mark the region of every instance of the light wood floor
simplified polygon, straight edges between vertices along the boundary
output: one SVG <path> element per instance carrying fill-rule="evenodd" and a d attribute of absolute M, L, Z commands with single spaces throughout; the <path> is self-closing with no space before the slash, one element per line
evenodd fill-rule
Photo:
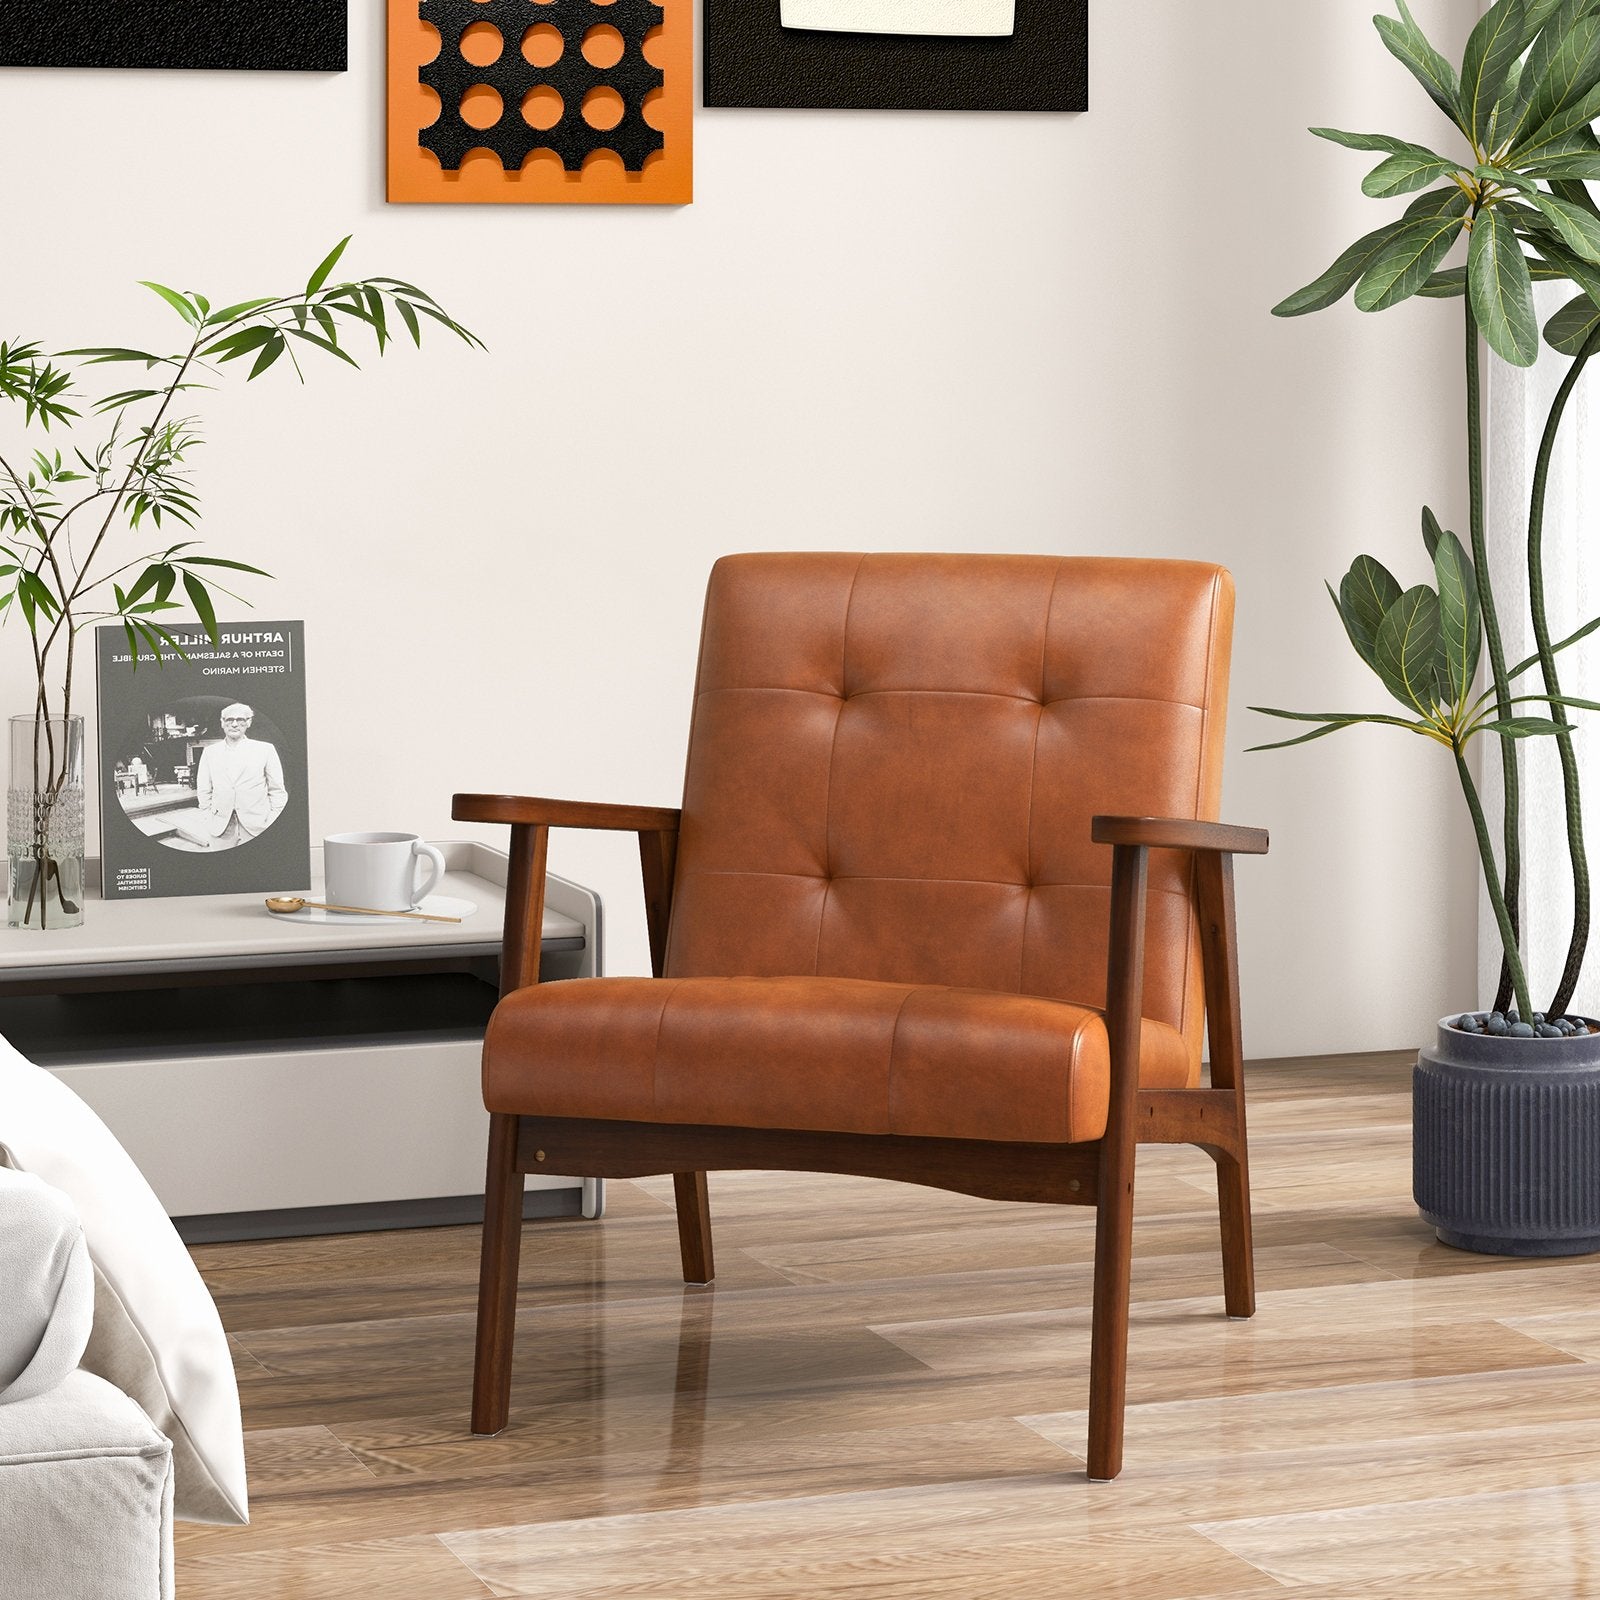
<path fill-rule="evenodd" d="M 780 1600 L 1283 1596 L 1600 1597 L 1600 1257 L 1532 1264 L 1469 1256 L 1436 1244 L 1409 1200 L 1409 1057 L 1390 1055 L 1257 1065 L 1250 1080 L 1260 1307 L 1252 1323 L 1223 1319 L 1210 1162 L 1196 1151 L 1143 1150 L 1139 1163 L 1127 1470 L 1115 1485 L 1090 1485 L 1083 1476 L 1092 1216 L 850 1179 L 751 1173 L 711 1177 L 719 1285 L 686 1291 L 679 1281 L 669 1179 L 611 1184 L 607 1219 L 527 1225 L 512 1427 L 492 1441 L 466 1432 L 477 1233 L 459 1228 L 196 1249 L 237 1350 L 255 1517 L 246 1530 L 179 1526 L 179 1600 L 463 1600 L 484 1596 Z"/>

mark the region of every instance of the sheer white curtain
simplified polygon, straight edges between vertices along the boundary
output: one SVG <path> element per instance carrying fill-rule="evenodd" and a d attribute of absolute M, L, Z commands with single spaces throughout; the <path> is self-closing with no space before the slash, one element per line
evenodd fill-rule
<path fill-rule="evenodd" d="M 1552 399 L 1571 363 L 1545 346 L 1535 368 L 1515 370 L 1486 352 L 1486 525 L 1491 574 L 1497 598 L 1508 665 L 1533 654 L 1526 563 L 1526 528 L 1535 459 Z M 1600 610 L 1600 365 L 1592 361 L 1567 407 L 1552 464 L 1544 524 L 1545 588 L 1551 635 L 1559 641 Z M 1535 1006 L 1548 1004 L 1565 961 L 1572 911 L 1565 816 L 1554 740 L 1533 738 L 1518 744 L 1521 778 L 1524 952 Z M 1574 739 L 1586 807 L 1585 828 L 1593 878 L 1600 889 L 1600 713 L 1576 713 L 1579 731 Z M 1563 693 L 1600 701 L 1599 633 L 1557 657 Z M 1486 1001 L 1493 996 L 1499 965 L 1499 938 L 1485 897 L 1481 897 L 1479 917 L 1480 992 Z M 1573 1007 L 1594 1016 L 1600 1008 L 1600 940 L 1594 938 Z M 1478 759 L 1487 800 L 1498 818 L 1499 754 L 1492 736 L 1480 739 Z M 1540 325 L 1575 291 L 1565 283 L 1535 285 Z M 1523 694 L 1543 689 L 1536 667 L 1521 680 Z"/>

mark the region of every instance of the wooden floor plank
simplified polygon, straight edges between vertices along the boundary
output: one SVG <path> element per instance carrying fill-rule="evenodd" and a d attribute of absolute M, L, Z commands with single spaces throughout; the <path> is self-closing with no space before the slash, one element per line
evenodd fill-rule
<path fill-rule="evenodd" d="M 511 1427 L 491 1440 L 466 1432 L 478 1235 L 464 1228 L 196 1247 L 195 1257 L 217 1297 L 241 1379 L 254 1521 L 244 1530 L 179 1525 L 178 1572 L 182 1600 L 477 1600 L 484 1595 L 715 1600 L 933 1600 L 1113 1593 L 1127 1600 L 1247 1597 L 1543 1600 L 1586 1592 L 1600 1515 L 1600 1260 L 1506 1261 L 1440 1246 L 1409 1201 L 1409 1054 L 1392 1053 L 1250 1067 L 1260 1312 L 1245 1324 L 1223 1318 L 1211 1163 L 1198 1151 L 1145 1150 L 1139 1164 L 1126 1471 L 1113 1486 L 1083 1478 L 1092 1213 L 988 1202 L 909 1186 L 803 1174 L 713 1174 L 718 1287 L 686 1291 L 678 1275 L 670 1178 L 611 1184 L 607 1218 L 526 1225 Z"/>

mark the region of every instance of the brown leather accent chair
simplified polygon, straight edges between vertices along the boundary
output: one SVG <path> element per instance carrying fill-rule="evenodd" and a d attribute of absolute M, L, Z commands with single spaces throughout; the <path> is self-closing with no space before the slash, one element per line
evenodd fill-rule
<path fill-rule="evenodd" d="M 472 1430 L 492 1434 L 507 1424 L 524 1172 L 623 1177 L 673 1172 L 685 1280 L 713 1278 L 706 1170 L 757 1169 L 842 1172 L 910 1181 L 979 1195 L 1097 1207 L 1088 1475 L 1109 1480 L 1121 1469 L 1135 1145 L 1196 1143 L 1217 1163 L 1226 1313 L 1249 1317 L 1254 1305 L 1231 857 L 1267 849 L 1262 831 L 1217 825 L 1234 590 L 1224 569 L 1190 562 L 1014 556 L 807 553 L 734 556 L 717 563 L 708 589 L 682 810 L 458 794 L 456 818 L 512 825 L 501 999 L 487 1032 L 482 1082 L 491 1120 Z M 564 826 L 637 831 L 655 976 L 536 984 L 548 830 Z M 1209 1019 L 1211 1087 L 1201 1087 L 1201 1029 Z"/>

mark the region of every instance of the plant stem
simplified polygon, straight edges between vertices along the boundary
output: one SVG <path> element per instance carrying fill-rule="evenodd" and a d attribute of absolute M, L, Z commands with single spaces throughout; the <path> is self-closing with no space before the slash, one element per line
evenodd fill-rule
<path fill-rule="evenodd" d="M 1492 844 L 1479 797 L 1459 743 L 1453 743 L 1452 747 L 1459 778 L 1471 815 L 1480 855 L 1485 883 L 1500 932 L 1512 989 L 1520 1019 L 1525 1022 L 1531 1021 L 1532 1011 L 1530 996 L 1507 901 L 1502 891 Z M 1497 1000 L 1494 1010 L 1507 1009 Z"/>
<path fill-rule="evenodd" d="M 1465 297 L 1466 365 L 1470 533 L 1476 585 L 1487 645 L 1498 720 L 1509 720 L 1512 714 L 1504 651 L 1488 570 L 1485 529 L 1478 327 L 1469 296 Z M 1500 931 L 1504 950 L 1494 1009 L 1505 1010 L 1515 983 L 1513 970 L 1520 972 L 1520 797 L 1516 754 L 1509 739 L 1501 739 L 1504 859 L 1505 863 L 1503 906 L 1509 920 L 1501 923 Z M 1492 873 L 1492 857 L 1485 857 L 1486 882 Z M 1518 991 L 1519 1009 L 1526 1004 L 1525 995 Z M 1476 793 L 1471 791 L 1472 804 L 1477 805 Z"/>
<path fill-rule="evenodd" d="M 49 830 L 61 791 L 70 775 L 67 749 L 62 752 L 61 770 L 57 774 L 53 732 L 48 723 L 46 691 L 48 659 L 62 628 L 66 629 L 66 658 L 61 697 L 62 728 L 69 729 L 74 681 L 76 631 L 73 606 L 88 586 L 90 570 L 129 491 L 157 439 L 157 431 L 204 339 L 198 331 L 186 355 L 177 364 L 177 369 L 119 485 L 110 491 L 111 503 L 83 561 L 77 564 L 69 588 L 55 548 L 55 540 L 63 535 L 69 513 L 57 516 L 48 536 L 41 539 L 45 558 L 49 560 L 61 598 L 61 609 L 41 644 L 35 630 L 34 643 L 37 678 L 35 761 L 35 882 L 40 895 L 41 927 L 47 915 L 47 877 L 54 871 L 60 889 L 61 876 L 49 853 Z M 49 747 L 48 770 L 43 789 L 39 788 L 37 734 L 42 729 Z M 64 910 L 77 910 L 61 895 Z M 31 914 L 32 894 L 25 917 Z"/>
<path fill-rule="evenodd" d="M 1538 450 L 1532 484 L 1528 529 L 1528 568 L 1530 607 L 1534 637 L 1546 695 L 1554 697 L 1561 693 L 1546 611 L 1542 554 L 1542 540 L 1548 477 L 1555 444 L 1567 404 L 1591 356 L 1600 348 L 1600 332 L 1592 333 L 1567 373 L 1554 398 Z M 1568 849 L 1573 883 L 1573 926 L 1565 964 L 1548 1012 L 1551 1017 L 1564 1015 L 1570 1005 L 1586 954 L 1591 907 L 1591 886 L 1585 846 L 1577 754 L 1569 737 L 1557 736 L 1556 742 L 1561 765 Z M 1565 727 L 1571 724 L 1565 707 L 1552 701 L 1548 709 L 1551 718 Z"/>

